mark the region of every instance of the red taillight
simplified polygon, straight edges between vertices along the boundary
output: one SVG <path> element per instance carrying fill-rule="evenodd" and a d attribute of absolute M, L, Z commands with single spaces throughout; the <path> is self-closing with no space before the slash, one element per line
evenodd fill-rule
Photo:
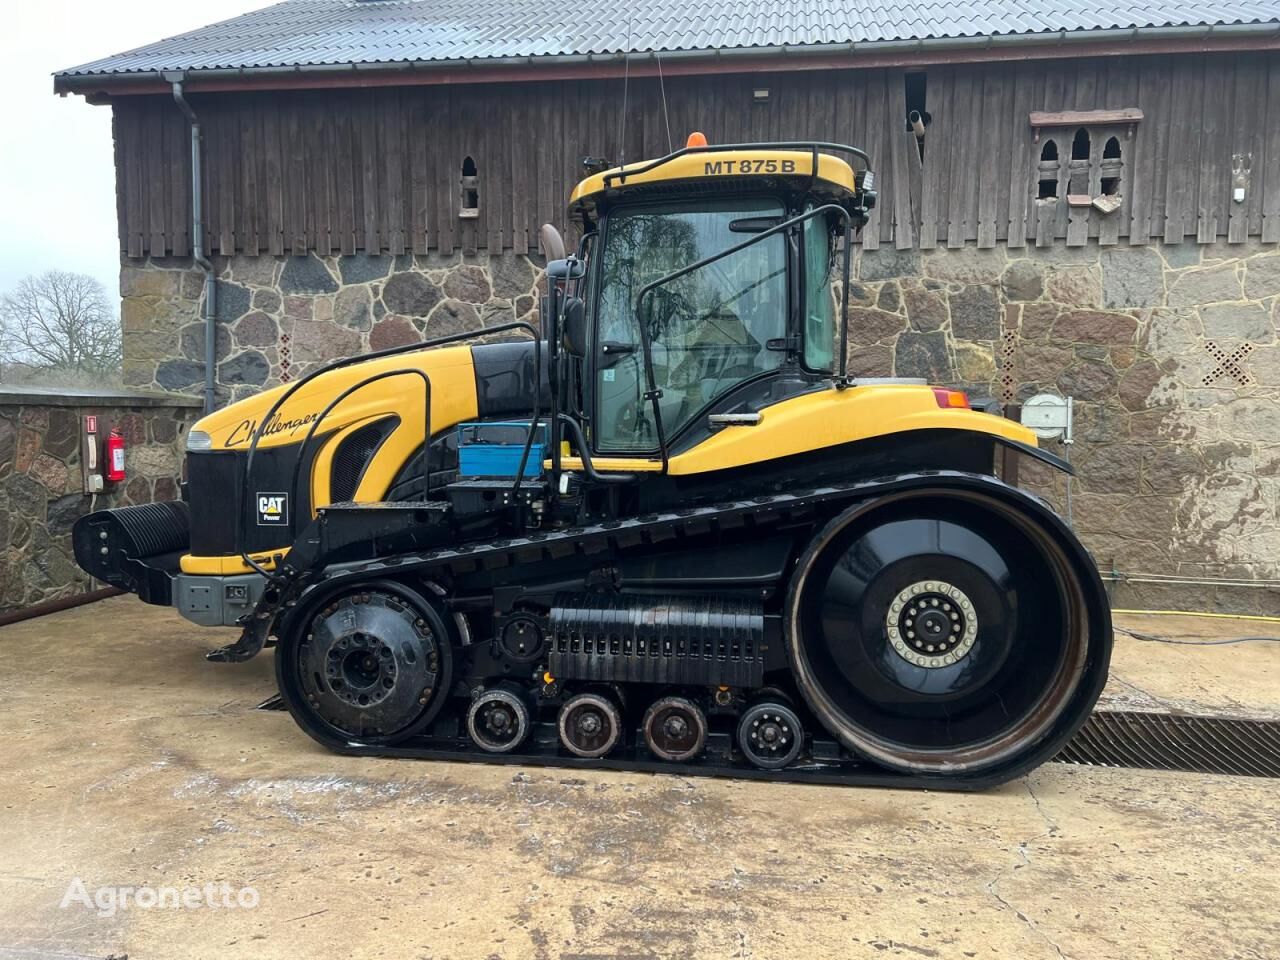
<path fill-rule="evenodd" d="M 932 388 L 938 406 L 942 408 L 969 409 L 970 405 L 966 394 L 962 391 L 939 388 Z"/>

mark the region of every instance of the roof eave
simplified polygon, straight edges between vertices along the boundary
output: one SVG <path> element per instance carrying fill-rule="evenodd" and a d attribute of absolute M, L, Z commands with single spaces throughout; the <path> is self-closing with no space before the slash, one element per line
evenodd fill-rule
<path fill-rule="evenodd" d="M 849 68 L 1001 59 L 1015 46 L 1023 57 L 1043 58 L 1177 52 L 1213 52 L 1217 50 L 1280 49 L 1280 22 L 1263 23 L 1146 27 L 964 37 L 672 51 L 622 52 L 430 61 L 396 61 L 121 72 L 54 74 L 54 93 L 123 95 L 155 92 L 168 88 L 172 74 L 183 73 L 190 91 L 261 87 L 360 86 L 377 76 L 380 83 L 461 83 L 510 81 L 534 73 L 547 79 L 607 76 L 627 70 L 635 77 L 655 73 L 660 62 L 667 75 L 762 69 L 778 71 L 838 67 Z"/>

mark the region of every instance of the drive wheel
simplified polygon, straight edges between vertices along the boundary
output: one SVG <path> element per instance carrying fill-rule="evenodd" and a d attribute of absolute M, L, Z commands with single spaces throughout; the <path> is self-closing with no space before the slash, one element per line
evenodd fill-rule
<path fill-rule="evenodd" d="M 283 699 L 299 725 L 319 741 L 328 745 L 395 743 L 419 732 L 428 725 L 443 704 L 451 673 L 451 650 L 448 631 L 432 605 L 417 593 L 391 581 L 376 581 L 327 596 L 300 609 L 289 619 L 276 652 L 277 679 Z"/>
<path fill-rule="evenodd" d="M 787 602 L 788 647 L 799 690 L 822 723 L 844 746 L 889 768 L 924 774 L 1010 776 L 1044 758 L 1085 719 L 1104 681 L 1110 641 L 1109 621 L 1097 577 L 1070 552 L 1088 557 L 1051 515 L 976 492 L 949 490 L 900 495 L 847 511 L 824 528 L 800 561 Z"/>

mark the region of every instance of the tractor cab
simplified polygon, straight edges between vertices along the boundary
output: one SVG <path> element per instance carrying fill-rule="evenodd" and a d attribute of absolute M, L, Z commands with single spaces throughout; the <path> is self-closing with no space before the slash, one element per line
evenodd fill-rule
<path fill-rule="evenodd" d="M 570 198 L 570 212 L 586 228 L 578 254 L 550 265 L 564 280 L 547 319 L 559 329 L 558 344 L 572 359 L 563 364 L 570 413 L 581 422 L 591 451 L 602 458 L 666 456 L 703 440 L 711 428 L 751 414 L 754 407 L 803 392 L 840 374 L 837 358 L 837 312 L 831 281 L 847 281 L 849 243 L 876 200 L 863 152 L 832 144 L 709 145 L 695 132 L 686 148 L 657 160 L 600 171 L 581 181 Z"/>

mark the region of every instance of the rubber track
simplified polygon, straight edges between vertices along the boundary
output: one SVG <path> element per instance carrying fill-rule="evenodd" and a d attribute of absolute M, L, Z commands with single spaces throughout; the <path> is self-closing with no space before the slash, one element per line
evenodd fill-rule
<path fill-rule="evenodd" d="M 465 573 L 581 554 L 590 555 L 734 529 L 770 526 L 778 521 L 802 519 L 822 507 L 924 487 L 945 487 L 986 493 L 999 500 L 1028 502 L 1055 516 L 1042 499 L 990 476 L 951 471 L 930 471 L 884 479 L 829 486 L 643 515 L 560 530 L 536 531 L 520 537 L 453 546 L 327 567 L 316 577 L 302 572 L 270 613 L 295 604 L 305 587 L 340 588 L 344 582 L 445 571 Z M 711 737 L 699 762 L 680 764 L 653 759 L 635 735 L 604 759 L 583 759 L 564 754 L 549 729 L 535 734 L 520 752 L 493 755 L 477 749 L 466 736 L 421 735 L 404 744 L 375 746 L 323 740 L 328 749 L 348 755 L 595 769 L 822 784 L 966 791 L 982 790 L 1008 781 L 1037 764 L 1038 760 L 984 774 L 960 776 L 914 775 L 890 771 L 851 756 L 819 730 L 809 753 L 823 757 L 777 770 L 761 770 L 740 759 L 727 736 Z"/>

